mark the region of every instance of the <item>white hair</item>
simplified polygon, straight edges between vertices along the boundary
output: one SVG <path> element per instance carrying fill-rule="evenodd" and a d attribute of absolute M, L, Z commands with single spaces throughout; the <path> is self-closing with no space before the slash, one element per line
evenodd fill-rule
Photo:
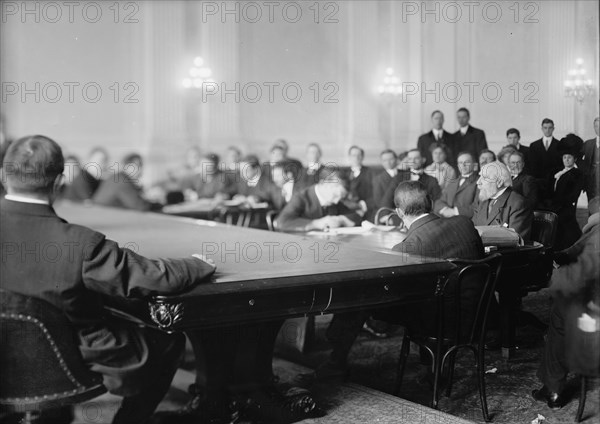
<path fill-rule="evenodd" d="M 502 183 L 502 187 L 512 187 L 512 179 L 511 174 L 509 170 L 505 164 L 499 161 L 495 161 L 484 165 L 481 169 L 480 175 L 484 180 L 489 181 L 496 183 L 500 180 Z"/>

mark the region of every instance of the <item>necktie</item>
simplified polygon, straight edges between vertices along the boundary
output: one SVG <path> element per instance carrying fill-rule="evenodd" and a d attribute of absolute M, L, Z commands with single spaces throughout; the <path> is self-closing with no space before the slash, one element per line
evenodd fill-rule
<path fill-rule="evenodd" d="M 545 141 L 545 149 L 548 150 L 549 146 L 549 141 L 547 138 Z"/>
<path fill-rule="evenodd" d="M 491 212 L 495 203 L 496 203 L 496 199 L 490 199 L 488 205 L 488 218 L 491 214 Z"/>

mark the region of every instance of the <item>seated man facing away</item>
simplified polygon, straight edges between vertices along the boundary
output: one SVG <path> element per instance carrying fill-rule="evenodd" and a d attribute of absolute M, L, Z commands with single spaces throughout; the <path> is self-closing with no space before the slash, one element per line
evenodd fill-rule
<path fill-rule="evenodd" d="M 92 370 L 102 374 L 105 385 L 110 392 L 125 397 L 112 423 L 135 424 L 146 423 L 169 388 L 186 340 L 182 335 L 171 335 L 111 319 L 103 308 L 103 297 L 126 298 L 140 298 L 155 293 L 173 293 L 198 284 L 215 271 L 214 265 L 201 260 L 198 256 L 181 259 L 150 260 L 118 245 L 102 234 L 85 227 L 69 224 L 56 215 L 52 205 L 61 182 L 64 166 L 62 151 L 58 144 L 45 136 L 36 135 L 22 138 L 13 143 L 6 154 L 4 164 L 11 164 L 5 175 L 8 194 L 0 201 L 2 261 L 0 267 L 2 289 L 45 300 L 61 309 L 71 322 L 84 360 Z M 40 261 L 30 252 L 38 245 L 64 246 L 63 261 Z"/>
<path fill-rule="evenodd" d="M 552 273 L 549 290 L 553 299 L 550 316 L 550 322 L 541 364 L 537 374 L 543 385 L 541 389 L 531 392 L 536 400 L 546 402 L 551 409 L 559 409 L 566 403 L 565 390 L 568 372 L 586 375 L 592 375 L 597 372 L 600 360 L 600 287 L 598 280 L 600 273 L 600 213 L 598 213 L 598 197 L 589 204 L 590 219 L 583 229 L 583 234 L 576 243 L 566 250 L 557 253 L 555 260 L 561 266 Z"/>
<path fill-rule="evenodd" d="M 150 202 L 143 197 L 142 188 L 139 183 L 139 179 L 142 175 L 143 163 L 141 156 L 137 154 L 129 154 L 124 159 L 118 173 L 109 175 L 104 178 L 92 199 L 94 203 L 105 206 L 115 207 L 145 211 L 159 209 L 161 205 Z"/>
<path fill-rule="evenodd" d="M 81 165 L 79 173 L 73 176 L 73 178 L 65 188 L 62 197 L 69 200 L 76 201 L 85 201 L 91 199 L 101 184 L 103 175 L 105 176 L 108 171 L 108 153 L 103 147 L 96 147 L 91 151 L 88 162 Z"/>
<path fill-rule="evenodd" d="M 529 241 L 533 218 L 533 211 L 522 196 L 511 189 L 512 181 L 510 172 L 504 164 L 497 161 L 484 165 L 481 170 L 477 185 L 479 192 L 479 198 L 474 204 L 474 210 L 472 220 L 475 226 L 487 226 L 496 225 L 514 229 L 525 241 Z"/>
<path fill-rule="evenodd" d="M 434 211 L 439 215 L 446 218 L 459 215 L 470 218 L 473 213 L 473 203 L 476 197 L 478 175 L 474 170 L 476 163 L 471 153 L 467 152 L 461 152 L 457 158 L 457 163 L 460 174 L 460 177 L 450 181 L 442 191 L 441 197 L 434 202 Z"/>
<path fill-rule="evenodd" d="M 361 221 L 360 217 L 341 202 L 348 193 L 340 181 L 324 180 L 295 194 L 281 212 L 277 220 L 278 228 L 282 231 L 298 231 L 323 230 L 331 228 L 358 226 Z"/>
<path fill-rule="evenodd" d="M 481 238 L 468 217 L 458 216 L 446 219 L 442 219 L 432 213 L 432 200 L 424 186 L 416 181 L 401 182 L 395 191 L 396 211 L 408 228 L 407 236 L 402 242 L 393 247 L 394 251 L 421 257 L 474 259 L 483 259 L 484 251 Z M 434 328 L 434 315 L 430 312 L 435 309 L 435 300 L 419 302 L 381 310 L 370 310 L 335 314 L 327 332 L 327 337 L 333 347 L 329 360 L 316 370 L 316 379 L 324 379 L 346 373 L 348 354 L 366 319 L 371 315 L 378 319 L 425 329 Z"/>

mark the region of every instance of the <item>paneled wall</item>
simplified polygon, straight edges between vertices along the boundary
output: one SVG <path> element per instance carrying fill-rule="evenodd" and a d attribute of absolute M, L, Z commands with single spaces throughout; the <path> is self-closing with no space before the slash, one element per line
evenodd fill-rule
<path fill-rule="evenodd" d="M 161 1 L 78 3 L 72 13 L 59 2 L 2 2 L 1 49 L 2 109 L 7 134 L 12 137 L 33 133 L 45 133 L 61 142 L 67 151 L 84 156 L 93 145 L 105 145 L 117 159 L 129 151 L 138 150 L 148 158 L 148 179 L 156 179 L 181 161 L 186 147 L 193 145 L 220 153 L 232 143 L 266 158 L 269 146 L 277 138 L 286 138 L 292 145 L 291 155 L 302 158 L 307 142 L 321 143 L 327 161 L 344 162 L 346 149 L 354 143 L 365 147 L 368 162 L 376 162 L 378 151 L 387 146 L 400 151 L 414 146 L 419 134 L 429 129 L 429 113 L 438 108 L 446 114 L 446 130 L 456 131 L 454 113 L 464 105 L 471 110 L 473 125 L 484 129 L 494 150 L 503 146 L 506 128 L 519 127 L 526 145 L 539 136 L 540 121 L 547 116 L 555 120 L 558 137 L 574 130 L 584 138 L 593 136 L 592 120 L 598 113 L 598 91 L 581 105 L 563 96 L 563 82 L 578 56 L 584 59 L 588 74 L 598 88 L 598 9 L 596 0 L 534 2 L 479 2 L 470 9 L 464 2 L 342 1 L 332 2 L 279 2 L 272 10 L 266 2 L 223 2 Z M 195 56 L 202 56 L 212 71 L 221 92 L 203 99 L 198 91 L 184 89 L 181 84 Z M 392 67 L 410 92 L 391 100 L 376 93 L 387 67 Z M 59 20 L 55 4 L 62 8 Z"/>

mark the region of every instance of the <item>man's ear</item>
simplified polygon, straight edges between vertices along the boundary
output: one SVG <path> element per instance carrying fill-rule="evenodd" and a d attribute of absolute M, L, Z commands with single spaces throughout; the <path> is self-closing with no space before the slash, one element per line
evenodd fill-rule
<path fill-rule="evenodd" d="M 65 178 L 64 174 L 59 174 L 55 179 L 53 183 L 53 193 L 57 193 L 61 190 L 60 189 L 64 182 L 64 178 Z"/>

